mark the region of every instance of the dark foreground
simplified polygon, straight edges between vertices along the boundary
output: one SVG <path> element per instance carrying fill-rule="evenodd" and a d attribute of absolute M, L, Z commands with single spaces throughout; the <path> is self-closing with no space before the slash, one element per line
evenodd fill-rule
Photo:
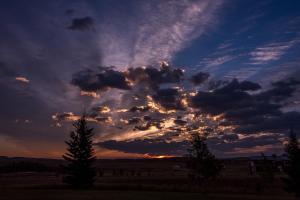
<path fill-rule="evenodd" d="M 283 173 L 276 172 L 273 180 L 271 181 L 265 178 L 258 172 L 255 174 L 249 174 L 248 160 L 233 160 L 225 161 L 225 168 L 218 179 L 206 182 L 202 185 L 198 185 L 192 182 L 188 178 L 188 172 L 185 166 L 185 162 L 180 159 L 172 159 L 160 160 L 99 160 L 97 163 L 97 169 L 98 173 L 95 185 L 92 189 L 83 191 L 75 191 L 68 189 L 68 187 L 62 183 L 62 175 L 59 171 L 59 166 L 62 161 L 46 160 L 33 160 L 47 166 L 47 170 L 38 171 L 22 171 L 14 172 L 12 171 L 0 173 L 0 199 L 8 200 L 12 200 L 58 199 L 70 199 L 74 200 L 89 199 L 99 199 L 104 200 L 109 199 L 133 200 L 137 199 L 148 200 L 158 199 L 168 200 L 185 199 L 183 200 L 204 199 L 241 199 L 245 200 L 260 199 L 294 199 L 292 195 L 286 192 L 282 181 Z M 8 169 L 11 169 L 10 162 L 20 162 L 20 160 L 9 160 L 5 159 L 0 162 L 0 166 L 9 166 Z M 41 169 L 39 165 L 38 169 Z"/>
<path fill-rule="evenodd" d="M 277 196 L 245 195 L 215 194 L 188 193 L 180 192 L 168 192 L 146 191 L 103 191 L 99 190 L 77 191 L 68 190 L 34 189 L 15 189 L 13 190 L 1 190 L 1 194 L 0 199 L 7 200 L 53 200 L 51 199 L 60 200 L 66 199 L 79 200 L 94 200 L 98 199 L 105 200 L 138 200 L 142 199 L 145 200 L 169 200 L 179 200 L 183 199 L 186 200 L 221 200 L 241 199 L 245 200 L 260 199 L 272 200 L 283 199 L 294 199 L 286 196 L 285 197 Z"/>

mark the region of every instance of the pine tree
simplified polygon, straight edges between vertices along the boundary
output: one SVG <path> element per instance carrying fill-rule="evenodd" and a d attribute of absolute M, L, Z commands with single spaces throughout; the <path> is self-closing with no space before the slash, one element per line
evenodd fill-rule
<path fill-rule="evenodd" d="M 293 131 L 293 129 L 291 129 L 290 134 L 289 141 L 285 148 L 286 153 L 288 154 L 289 164 L 285 171 L 288 177 L 284 179 L 284 180 L 286 184 L 286 189 L 290 192 L 292 192 L 296 194 L 296 196 L 300 196 L 300 152 L 299 143 L 296 135 Z"/>
<path fill-rule="evenodd" d="M 203 137 L 198 134 L 193 134 L 192 136 L 191 145 L 191 149 L 187 150 L 190 152 L 190 160 L 188 164 L 190 169 L 191 169 L 190 174 L 191 178 L 195 181 L 199 183 L 200 183 L 208 179 L 217 177 L 222 169 L 222 165 L 220 161 L 216 159 L 214 155 L 210 152 L 205 141 L 206 141 L 206 137 Z"/>
<path fill-rule="evenodd" d="M 62 157 L 67 161 L 67 165 L 64 166 L 64 171 L 65 177 L 64 175 L 63 181 L 71 186 L 76 189 L 82 189 L 87 188 L 92 186 L 95 180 L 96 173 L 94 167 L 93 169 L 93 164 L 96 158 L 94 155 L 94 151 L 92 146 L 93 144 L 92 138 L 94 134 L 92 128 L 88 128 L 86 120 L 84 114 L 80 119 L 74 122 L 75 131 L 70 132 L 70 137 L 69 141 L 66 141 L 67 146 L 67 153 Z"/>

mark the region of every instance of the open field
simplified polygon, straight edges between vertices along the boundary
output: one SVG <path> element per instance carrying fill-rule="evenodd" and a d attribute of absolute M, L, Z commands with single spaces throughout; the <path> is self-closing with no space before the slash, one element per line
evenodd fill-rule
<path fill-rule="evenodd" d="M 187 177 L 187 171 L 184 160 L 180 159 L 130 160 L 98 160 L 96 164 L 98 174 L 96 184 L 91 190 L 85 191 L 75 191 L 69 190 L 67 186 L 62 183 L 62 176 L 59 170 L 59 165 L 62 164 L 60 160 L 41 160 L 37 159 L 33 161 L 49 167 L 46 171 L 40 172 L 20 172 L 0 173 L 0 199 L 70 199 L 74 200 L 81 199 L 141 199 L 145 200 L 150 199 L 249 199 L 292 199 L 291 195 L 284 191 L 284 186 L 281 180 L 282 174 L 278 172 L 272 182 L 267 182 L 257 174 L 253 175 L 249 175 L 248 162 L 245 160 L 225 161 L 225 167 L 221 176 L 216 180 L 209 181 L 202 185 L 198 185 L 190 181 Z M 1 160 L 0 165 L 6 165 L 12 162 L 20 162 L 20 160 Z"/>

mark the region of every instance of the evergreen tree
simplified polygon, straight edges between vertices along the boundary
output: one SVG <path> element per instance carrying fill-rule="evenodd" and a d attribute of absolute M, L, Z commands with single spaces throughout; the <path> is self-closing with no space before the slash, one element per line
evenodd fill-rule
<path fill-rule="evenodd" d="M 259 172 L 259 174 L 264 182 L 268 184 L 273 183 L 275 176 L 275 170 L 274 163 L 273 161 L 268 159 L 267 156 L 266 157 L 264 153 L 261 153 L 262 160 L 261 161 L 261 168 Z"/>
<path fill-rule="evenodd" d="M 206 137 L 203 137 L 198 134 L 193 134 L 192 136 L 191 145 L 191 149 L 188 150 L 190 154 L 190 159 L 188 164 L 190 169 L 191 169 L 190 173 L 190 177 L 195 181 L 199 183 L 200 183 L 208 179 L 217 177 L 222 169 L 222 165 L 220 161 L 216 159 L 214 155 L 210 152 L 205 141 L 206 141 Z"/>
<path fill-rule="evenodd" d="M 289 162 L 288 167 L 285 168 L 285 171 L 288 177 L 284 179 L 284 180 L 286 184 L 286 189 L 290 192 L 292 192 L 296 194 L 296 196 L 300 196 L 300 150 L 299 145 L 296 134 L 293 131 L 293 129 L 291 129 L 290 134 L 289 141 L 285 148 L 285 150 L 288 155 Z"/>
<path fill-rule="evenodd" d="M 94 151 L 92 145 L 93 129 L 87 127 L 87 122 L 84 115 L 80 119 L 74 122 L 75 131 L 70 132 L 70 137 L 69 141 L 66 141 L 67 146 L 67 153 L 62 157 L 67 161 L 67 165 L 64 166 L 64 171 L 65 177 L 64 175 L 63 181 L 68 184 L 77 189 L 82 189 L 87 188 L 92 186 L 95 180 L 96 173 L 94 167 L 93 169 L 93 164 L 95 160 Z"/>

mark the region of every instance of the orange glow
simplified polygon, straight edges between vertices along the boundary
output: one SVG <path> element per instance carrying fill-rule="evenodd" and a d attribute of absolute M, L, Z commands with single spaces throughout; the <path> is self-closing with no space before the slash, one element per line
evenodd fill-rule
<path fill-rule="evenodd" d="M 181 100 L 182 105 L 185 107 L 189 106 L 188 105 L 188 102 L 186 98 L 185 98 Z"/>
<path fill-rule="evenodd" d="M 117 113 L 129 112 L 128 111 L 128 109 L 118 109 L 114 111 Z"/>
<path fill-rule="evenodd" d="M 21 77 L 16 77 L 15 80 L 26 83 L 29 83 L 29 80 L 25 77 L 23 77 L 19 76 Z"/>
<path fill-rule="evenodd" d="M 98 98 L 99 100 L 100 96 L 100 95 L 95 92 L 81 91 L 80 94 L 82 96 L 89 96 L 94 98 Z"/>
<path fill-rule="evenodd" d="M 160 159 L 169 158 L 173 158 L 177 156 L 169 155 L 158 155 L 144 154 L 143 158 L 144 156 L 144 158 L 153 159 Z"/>
<path fill-rule="evenodd" d="M 163 108 L 160 104 L 156 103 L 150 95 L 147 95 L 147 101 L 148 99 L 147 106 L 148 106 L 152 109 L 158 111 L 159 113 L 166 114 L 174 113 L 177 111 L 175 110 L 167 110 Z"/>

